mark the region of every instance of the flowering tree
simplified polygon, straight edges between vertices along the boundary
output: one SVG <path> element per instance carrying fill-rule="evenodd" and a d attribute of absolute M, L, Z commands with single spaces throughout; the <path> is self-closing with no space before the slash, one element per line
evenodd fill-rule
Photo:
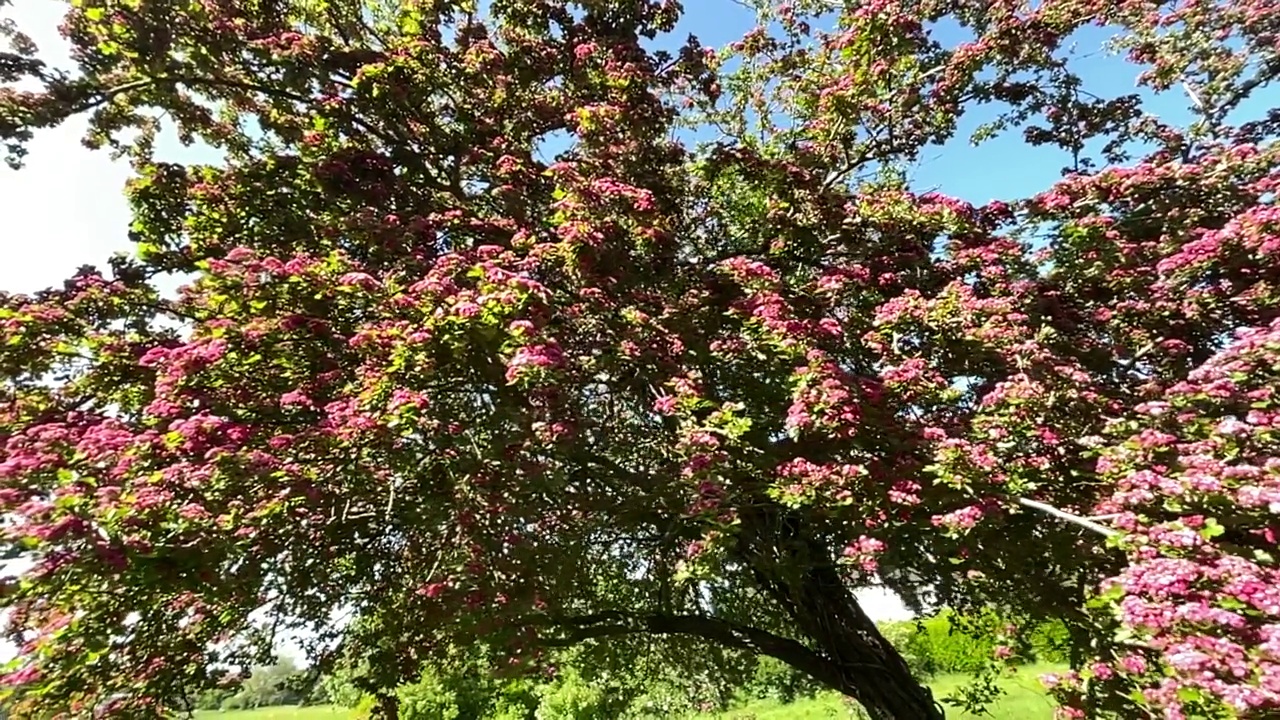
<path fill-rule="evenodd" d="M 1063 715 L 1264 717 L 1280 709 L 1280 579 L 1276 566 L 1280 360 L 1279 110 L 1249 114 L 1250 98 L 1279 73 L 1280 8 L 1274 0 L 1094 1 L 806 0 L 760 9 L 761 27 L 726 49 L 666 41 L 681 11 L 676 0 L 80 0 L 65 18 L 75 70 L 53 70 L 12 26 L 0 76 L 27 84 L 0 90 L 0 128 L 15 166 L 31 133 L 89 112 L 91 142 L 132 158 L 135 254 L 42 293 L 0 298 L 0 497 L 7 541 L 34 565 L 2 591 L 19 656 L 2 680 L 29 716 L 163 715 L 181 693 L 217 684 L 226 665 L 259 659 L 272 629 L 311 628 L 318 646 L 365 654 L 384 717 L 396 714 L 391 689 L 449 642 L 487 642 L 520 667 L 538 662 L 540 648 L 659 635 L 776 657 L 861 702 L 875 719 L 940 718 L 943 712 L 854 600 L 854 588 L 883 582 L 913 605 L 1000 606 L 1023 616 L 1067 618 L 1077 646 L 1073 675 L 1056 679 Z M 912 193 L 901 172 L 978 105 L 999 108 L 978 135 L 1020 131 L 1029 144 L 1061 147 L 1068 166 L 1060 183 L 978 207 L 945 195 Z M 1175 124 L 1146 112 L 1143 93 L 1113 98 L 1090 92 L 1076 68 L 1069 38 L 1094 24 L 1109 29 L 1144 87 L 1186 93 L 1188 123 Z M 152 150 L 161 123 L 226 153 L 225 167 L 163 163 Z M 174 296 L 160 290 L 174 274 L 189 282 Z"/>

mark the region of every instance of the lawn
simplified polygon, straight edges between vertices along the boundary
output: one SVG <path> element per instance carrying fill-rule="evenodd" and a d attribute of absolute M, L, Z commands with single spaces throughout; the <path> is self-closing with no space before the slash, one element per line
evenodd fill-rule
<path fill-rule="evenodd" d="M 1052 716 L 1052 705 L 1045 695 L 1037 679 L 1039 675 L 1052 669 L 1043 666 L 1024 668 L 1003 683 L 1007 694 L 987 709 L 991 714 L 980 716 L 991 720 L 1050 720 Z M 823 720 L 845 717 L 842 700 L 833 696 L 823 696 L 818 698 L 787 704 L 762 701 L 712 716 L 717 720 Z M 248 711 L 207 712 L 197 713 L 197 718 L 204 720 L 347 720 L 352 714 L 346 709 L 330 707 L 279 707 Z M 966 676 L 943 676 L 929 683 L 936 697 L 941 699 L 968 681 Z M 975 720 L 978 716 L 948 708 L 947 720 Z"/>
<path fill-rule="evenodd" d="M 1051 666 L 1021 668 L 1017 674 L 1002 683 L 1007 694 L 987 708 L 990 714 L 978 716 L 947 706 L 947 720 L 975 720 L 980 717 L 990 720 L 1052 720 L 1053 707 L 1038 680 L 1039 675 L 1051 671 Z M 843 701 L 836 696 L 823 696 L 818 698 L 787 704 L 761 702 L 715 715 L 717 720 L 821 720 L 845 717 Z M 936 678 L 928 684 L 939 701 L 968 682 L 968 676 L 955 675 Z"/>

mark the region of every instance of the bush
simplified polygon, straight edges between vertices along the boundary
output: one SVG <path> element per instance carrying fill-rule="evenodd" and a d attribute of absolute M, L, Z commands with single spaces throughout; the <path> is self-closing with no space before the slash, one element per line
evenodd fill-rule
<path fill-rule="evenodd" d="M 366 720 L 372 716 L 377 704 L 376 698 L 365 694 L 353 708 L 352 716 L 353 720 Z"/>
<path fill-rule="evenodd" d="M 404 720 L 476 720 L 480 718 L 510 720 L 532 720 L 535 708 L 539 707 L 539 698 L 531 681 L 519 679 L 502 682 L 476 667 L 467 666 L 448 671 L 428 667 L 417 683 L 401 687 L 398 692 L 400 703 L 400 717 Z"/>
<path fill-rule="evenodd" d="M 455 689 L 449 687 L 436 673 L 428 671 L 424 673 L 417 683 L 401 687 L 398 692 L 400 717 L 406 720 L 459 720 L 463 717 L 474 718 L 483 717 L 479 712 L 464 716 L 462 714 L 465 705 L 467 710 L 477 710 L 468 706 L 464 698 L 461 702 Z"/>
<path fill-rule="evenodd" d="M 883 624 L 879 629 L 903 656 L 916 678 L 927 678 L 940 673 L 973 673 L 991 660 L 998 642 L 997 631 L 1007 623 L 994 613 L 963 616 L 947 611 L 918 620 Z M 1052 663 L 1066 663 L 1069 656 L 1070 636 L 1064 623 L 1056 620 L 1032 626 L 1023 634 L 1018 660 Z"/>
<path fill-rule="evenodd" d="M 922 680 L 943 673 L 973 673 L 993 659 L 997 642 L 997 630 L 1005 624 L 996 614 L 960 615 L 947 610 L 936 615 L 911 621 L 886 623 L 879 629 L 903 657 L 914 676 Z"/>
<path fill-rule="evenodd" d="M 739 702 L 766 700 L 789 703 L 824 691 L 815 681 L 774 658 L 747 659 L 733 679 L 701 673 L 679 672 L 655 658 L 641 655 L 625 674 L 596 657 L 568 653 L 556 659 L 563 670 L 555 680 L 522 678 L 503 680 L 492 677 L 487 666 L 473 658 L 426 669 L 418 682 L 399 689 L 401 718 L 412 720 L 653 720 L 727 709 Z M 980 670 L 994 659 L 997 633 L 1007 623 L 994 613 L 963 615 L 947 611 L 918 620 L 883 624 L 879 629 L 904 658 L 912 674 L 921 681 L 943 673 L 969 674 Z M 1053 622 L 1034 627 L 1023 635 L 1020 658 L 1055 663 L 1065 661 L 1069 635 L 1063 622 Z M 347 676 L 325 679 L 325 692 L 334 703 L 357 708 L 357 717 L 367 717 L 373 700 L 362 698 Z M 850 717 L 862 717 L 856 704 L 849 706 Z"/>
<path fill-rule="evenodd" d="M 1049 663 L 1062 664 L 1069 662 L 1070 656 L 1070 635 L 1065 623 L 1059 620 L 1044 623 L 1032 629 L 1028 634 L 1028 641 L 1033 658 L 1037 661 Z"/>
<path fill-rule="evenodd" d="M 320 684 L 329 703 L 347 708 L 357 708 L 364 701 L 365 696 L 352 680 L 350 668 L 341 668 L 340 670 L 323 678 Z"/>
<path fill-rule="evenodd" d="M 536 710 L 539 705 L 538 685 L 535 681 L 525 678 L 521 678 L 508 681 L 499 688 L 490 713 L 493 720 L 534 720 Z"/>
<path fill-rule="evenodd" d="M 740 693 L 750 699 L 772 699 L 786 704 L 801 698 L 813 697 L 821 688 L 813 679 L 775 658 L 763 656 L 757 660 L 755 672 Z"/>
<path fill-rule="evenodd" d="M 622 715 L 631 704 L 632 696 L 605 683 L 593 683 L 586 680 L 573 668 L 561 674 L 555 681 L 538 687 L 539 703 L 534 714 L 535 720 L 614 720 Z"/>
<path fill-rule="evenodd" d="M 907 664 L 913 676 L 919 679 L 927 679 L 935 673 L 936 663 L 934 659 L 931 647 L 928 642 L 915 642 L 914 638 L 918 631 L 915 621 L 901 621 L 884 624 L 879 628 L 881 632 L 903 657 Z"/>
<path fill-rule="evenodd" d="M 202 691 L 194 700 L 194 707 L 198 710 L 218 710 L 222 708 L 224 702 L 235 694 L 235 690 L 228 688 L 216 688 Z"/>
<path fill-rule="evenodd" d="M 929 659 L 929 673 L 974 673 L 990 662 L 994 656 L 996 641 L 994 633 L 981 633 L 975 632 L 988 623 L 980 623 L 970 631 L 961 628 L 965 618 L 950 612 L 943 612 L 933 617 L 920 620 L 917 624 L 917 631 L 909 642 L 910 651 L 914 654 Z"/>
<path fill-rule="evenodd" d="M 197 707 L 217 701 L 222 710 L 236 710 L 285 705 L 297 705 L 306 699 L 300 681 L 303 677 L 292 661 L 287 658 L 283 658 L 274 665 L 254 668 L 250 676 L 242 682 L 234 693 L 219 691 L 210 691 L 214 694 L 206 694 L 197 699 Z"/>
<path fill-rule="evenodd" d="M 621 717 L 631 720 L 656 720 L 695 714 L 701 712 L 723 710 L 729 706 L 733 699 L 728 687 L 721 687 L 710 679 L 696 676 L 678 678 L 662 676 L 657 678 L 650 678 L 642 684 L 642 691 L 635 695 Z"/>

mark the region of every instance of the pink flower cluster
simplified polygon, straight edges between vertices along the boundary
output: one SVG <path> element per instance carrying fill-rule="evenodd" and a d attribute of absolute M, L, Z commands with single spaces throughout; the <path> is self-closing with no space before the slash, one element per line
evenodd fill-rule
<path fill-rule="evenodd" d="M 819 351 L 808 353 L 810 364 L 796 369 L 793 401 L 788 411 L 785 423 L 787 429 L 793 432 L 822 431 L 849 438 L 857 432 L 863 404 L 876 401 L 879 395 L 878 385 L 866 380 L 860 382 Z"/>
<path fill-rule="evenodd" d="M 887 549 L 887 545 L 881 540 L 863 535 L 843 549 L 842 554 L 843 561 L 856 565 L 864 573 L 870 575 L 876 573 L 879 568 L 878 556 Z"/>
<path fill-rule="evenodd" d="M 565 362 L 565 355 L 557 342 L 553 341 L 519 347 L 507 364 L 506 376 L 507 382 L 514 383 L 540 376 L 537 372 L 552 370 L 563 366 Z"/>
<path fill-rule="evenodd" d="M 943 527 L 952 531 L 962 531 L 972 529 L 989 511 L 982 505 L 975 504 L 958 509 L 945 514 L 933 516 L 931 522 L 936 526 Z"/>
<path fill-rule="evenodd" d="M 815 463 L 803 458 L 796 458 L 779 465 L 776 471 L 784 493 L 789 496 L 799 498 L 806 498 L 818 495 L 839 502 L 849 501 L 863 489 L 862 482 L 867 475 L 867 470 L 863 466 L 849 463 Z"/>
<path fill-rule="evenodd" d="M 1165 393 L 1164 399 L 1137 408 L 1148 424 L 1131 427 L 1129 435 L 1099 460 L 1099 473 L 1115 479 L 1115 493 L 1097 508 L 1115 514 L 1131 564 L 1103 586 L 1103 597 L 1113 598 L 1118 621 L 1143 644 L 1145 656 L 1120 653 L 1093 673 L 1096 682 L 1129 683 L 1140 688 L 1147 703 L 1176 718 L 1222 706 L 1245 717 L 1280 712 L 1280 568 L 1274 556 L 1280 526 L 1280 439 L 1272 390 L 1280 385 L 1280 320 L 1267 327 L 1242 331 L 1228 347 Z"/>

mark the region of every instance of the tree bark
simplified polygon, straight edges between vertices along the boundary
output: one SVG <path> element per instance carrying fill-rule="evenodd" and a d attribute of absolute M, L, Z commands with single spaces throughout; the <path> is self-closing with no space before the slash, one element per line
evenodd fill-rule
<path fill-rule="evenodd" d="M 799 642 L 755 628 L 708 616 L 610 611 L 541 622 L 559 628 L 563 634 L 543 641 L 550 646 L 569 646 L 586 640 L 632 634 L 675 634 L 699 637 L 719 644 L 773 657 L 808 675 L 824 685 L 860 702 L 875 720 L 941 720 L 945 717 L 929 691 L 913 678 L 905 662 L 854 603 L 853 608 L 866 625 L 860 628 L 820 621 L 834 630 L 823 636 L 823 652 L 816 651 Z"/>
<path fill-rule="evenodd" d="M 399 714 L 399 703 L 397 695 L 393 692 L 378 695 L 376 701 L 373 714 L 378 720 L 398 720 Z"/>
<path fill-rule="evenodd" d="M 787 613 L 830 669 L 823 677 L 810 674 L 831 688 L 860 702 L 874 720 L 944 720 L 945 714 L 928 689 L 913 676 L 905 660 L 868 617 L 841 576 L 825 544 L 807 535 L 802 520 L 775 504 L 762 502 L 743 515 L 738 550 L 741 559 L 750 567 L 760 589 Z"/>
<path fill-rule="evenodd" d="M 913 676 L 904 658 L 880 632 L 832 567 L 817 567 L 810 570 L 807 577 L 796 587 L 789 588 L 794 599 L 795 621 L 821 650 L 824 657 L 833 667 L 837 682 L 828 684 L 836 690 L 860 702 L 874 720 L 943 720 L 945 715 L 930 691 Z"/>
<path fill-rule="evenodd" d="M 827 685 L 834 687 L 842 681 L 835 668 L 824 658 L 799 642 L 752 627 L 713 617 L 694 615 L 674 615 L 659 613 L 628 613 L 621 611 L 608 611 L 582 616 L 555 619 L 552 624 L 566 630 L 561 637 L 544 641 L 552 647 L 568 646 L 591 639 L 631 634 L 678 635 L 694 636 L 726 646 L 776 658 Z"/>

